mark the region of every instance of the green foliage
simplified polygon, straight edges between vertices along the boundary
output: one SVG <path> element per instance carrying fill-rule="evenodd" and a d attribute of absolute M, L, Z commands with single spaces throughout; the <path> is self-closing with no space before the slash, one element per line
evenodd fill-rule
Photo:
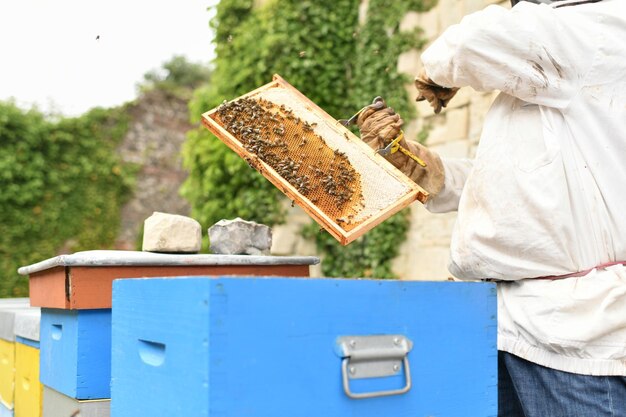
<path fill-rule="evenodd" d="M 189 97 L 194 89 L 204 83 L 208 82 L 210 78 L 210 71 L 208 67 L 197 63 L 191 63 L 183 56 L 175 56 L 168 61 L 164 63 L 160 69 L 150 71 L 144 75 L 144 81 L 139 87 L 140 91 L 144 92 L 155 89 L 180 97 Z"/>
<path fill-rule="evenodd" d="M 435 3 L 428 0 L 417 0 L 390 2 L 383 0 L 370 0 L 365 24 L 357 29 L 352 85 L 350 91 L 349 99 L 352 103 L 353 109 L 371 101 L 376 94 L 384 97 L 388 105 L 392 107 L 407 121 L 416 115 L 405 88 L 408 78 L 397 71 L 397 62 L 401 53 L 413 48 L 421 48 L 424 43 L 419 29 L 409 32 L 399 32 L 399 25 L 402 18 L 408 11 L 425 11 Z M 408 212 L 405 210 L 392 217 L 346 247 L 342 247 L 332 236 L 324 232 L 315 234 L 316 245 L 325 256 L 322 265 L 323 275 L 334 277 L 365 277 L 392 278 L 391 261 L 397 256 L 400 244 L 405 240 L 409 225 Z M 311 229 L 307 229 L 305 235 L 311 236 Z M 422 136 L 417 139 L 422 142 L 426 139 Z"/>
<path fill-rule="evenodd" d="M 215 67 L 210 85 L 197 91 L 190 105 L 190 111 L 197 122 L 200 114 L 218 105 L 224 100 L 234 98 L 270 81 L 274 73 L 279 73 L 314 101 L 335 116 L 342 116 L 354 110 L 345 99 L 348 93 L 354 30 L 357 21 L 358 1 L 274 1 L 257 10 L 251 11 L 252 1 L 224 0 L 217 7 L 216 20 L 213 24 L 217 35 Z M 282 196 L 279 191 L 213 136 L 204 127 L 190 132 L 183 152 L 186 167 L 191 172 L 181 192 L 192 203 L 193 214 L 205 227 L 223 218 L 240 217 L 268 224 L 277 224 L 285 218 L 280 203 Z"/>
<path fill-rule="evenodd" d="M 432 5 L 429 0 L 414 0 L 390 2 L 385 0 L 369 0 L 366 23 L 359 29 L 356 48 L 359 52 L 356 56 L 352 94 L 356 105 L 372 100 L 373 93 L 384 97 L 388 105 L 392 107 L 407 121 L 415 116 L 415 110 L 405 89 L 405 85 L 410 80 L 404 75 L 397 72 L 397 64 L 400 54 L 412 48 L 421 48 L 424 43 L 419 29 L 409 32 L 400 32 L 399 27 L 402 18 L 408 11 L 425 11 Z"/>
<path fill-rule="evenodd" d="M 16 270 L 20 266 L 43 260 L 57 254 L 60 248 L 70 251 L 109 247 L 113 243 L 118 231 L 120 207 L 132 184 L 133 168 L 122 163 L 115 155 L 114 150 L 128 127 L 123 108 L 109 110 L 95 109 L 78 118 L 63 118 L 56 122 L 47 121 L 37 110 L 23 111 L 12 104 L 0 102 L 0 224 L 2 228 L 0 235 L 0 297 L 27 296 L 27 279 L 18 276 Z"/>
<path fill-rule="evenodd" d="M 405 239 L 409 224 L 408 211 L 404 210 L 390 218 L 347 246 L 342 246 L 328 233 L 319 229 L 316 224 L 309 225 L 302 231 L 305 237 L 315 239 L 317 247 L 325 256 L 322 263 L 323 275 L 330 277 L 357 277 L 390 278 L 394 277 L 391 267 L 391 261 L 398 255 L 398 247 Z"/>
<path fill-rule="evenodd" d="M 255 9 L 253 0 L 220 0 L 212 26 L 216 32 L 216 59 L 211 84 L 196 91 L 189 110 L 197 122 L 201 113 L 269 82 L 273 73 L 278 73 L 335 118 L 346 118 L 378 95 L 384 96 L 390 104 L 408 120 L 414 113 L 404 86 L 407 80 L 397 72 L 396 65 L 399 54 L 411 47 L 421 46 L 419 32 L 399 33 L 399 21 L 408 10 L 425 10 L 427 0 L 393 2 L 370 0 L 366 24 L 360 27 L 358 22 L 359 0 L 327 0 L 309 1 L 272 0 Z M 199 128 L 189 133 L 184 152 L 185 164 L 191 173 L 181 191 L 192 203 L 194 216 L 207 226 L 223 218 L 239 217 L 274 225 L 283 219 L 280 202 L 282 194 L 204 128 Z M 327 232 L 315 233 L 316 242 L 324 255 L 323 272 L 326 276 L 361 276 L 392 277 L 390 262 L 397 254 L 397 247 L 405 238 L 408 222 L 405 212 L 388 220 L 348 247 L 341 247 Z"/>

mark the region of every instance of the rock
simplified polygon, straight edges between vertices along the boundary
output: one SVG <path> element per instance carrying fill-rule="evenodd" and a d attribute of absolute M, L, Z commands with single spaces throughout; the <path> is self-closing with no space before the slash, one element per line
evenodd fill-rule
<path fill-rule="evenodd" d="M 259 255 L 269 255 L 272 242 L 272 232 L 270 227 L 254 222 L 242 220 L 240 217 L 233 220 L 221 220 L 208 229 L 211 252 L 217 254 L 236 254 Z"/>
<path fill-rule="evenodd" d="M 197 253 L 201 250 L 202 230 L 201 225 L 194 219 L 185 216 L 155 212 L 144 221 L 144 230 L 142 250 L 152 252 L 179 253 Z"/>

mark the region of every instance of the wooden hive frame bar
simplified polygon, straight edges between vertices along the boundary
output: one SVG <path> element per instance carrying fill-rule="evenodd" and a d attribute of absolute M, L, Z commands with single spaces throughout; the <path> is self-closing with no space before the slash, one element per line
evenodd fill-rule
<path fill-rule="evenodd" d="M 428 198 L 428 193 L 374 151 L 357 137 L 304 95 L 278 75 L 274 75 L 273 81 L 234 100 L 255 96 L 262 92 L 274 88 L 281 88 L 287 90 L 299 100 L 308 110 L 327 122 L 338 135 L 342 135 L 354 146 L 358 147 L 365 156 L 375 161 L 380 168 L 406 187 L 409 191 L 383 209 L 368 218 L 350 230 L 346 230 L 336 221 L 330 217 L 280 175 L 270 166 L 253 153 L 246 150 L 240 141 L 215 120 L 214 115 L 218 110 L 218 107 L 203 114 L 202 119 L 203 125 L 286 195 L 297 204 L 321 226 L 325 229 L 343 245 L 350 243 L 386 219 L 410 204 L 416 199 L 424 203 Z"/>

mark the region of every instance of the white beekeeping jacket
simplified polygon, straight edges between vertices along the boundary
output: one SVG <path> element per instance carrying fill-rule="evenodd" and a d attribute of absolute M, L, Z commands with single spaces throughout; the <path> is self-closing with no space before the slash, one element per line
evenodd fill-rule
<path fill-rule="evenodd" d="M 561 370 L 585 374 L 626 375 L 626 268 L 622 266 L 598 267 L 611 262 L 626 261 L 626 0 L 606 0 L 596 3 L 574 5 L 568 0 L 548 6 L 521 2 L 510 10 L 496 5 L 465 17 L 460 23 L 449 28 L 421 55 L 426 72 L 433 81 L 447 87 L 471 87 L 480 91 L 501 90 L 486 117 L 475 160 L 444 160 L 446 176 L 444 190 L 426 206 L 433 212 L 458 210 L 458 218 L 452 237 L 450 271 L 460 279 L 494 279 L 508 281 L 498 285 L 499 319 L 498 347 L 536 363 Z M 531 279 L 589 270 L 586 276 L 559 280 Z"/>

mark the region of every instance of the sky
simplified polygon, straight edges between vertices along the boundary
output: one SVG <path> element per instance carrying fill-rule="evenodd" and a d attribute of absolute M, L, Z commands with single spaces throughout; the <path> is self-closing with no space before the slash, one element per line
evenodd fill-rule
<path fill-rule="evenodd" d="M 14 99 L 20 107 L 28 108 L 35 104 L 44 113 L 61 113 L 68 116 L 76 116 L 93 107 L 112 107 L 136 98 L 136 84 L 142 80 L 145 73 L 158 68 L 175 55 L 184 55 L 189 61 L 208 64 L 213 57 L 212 36 L 208 23 L 212 13 L 206 9 L 218 0 L 9 0 L 0 2 L 0 100 Z"/>

